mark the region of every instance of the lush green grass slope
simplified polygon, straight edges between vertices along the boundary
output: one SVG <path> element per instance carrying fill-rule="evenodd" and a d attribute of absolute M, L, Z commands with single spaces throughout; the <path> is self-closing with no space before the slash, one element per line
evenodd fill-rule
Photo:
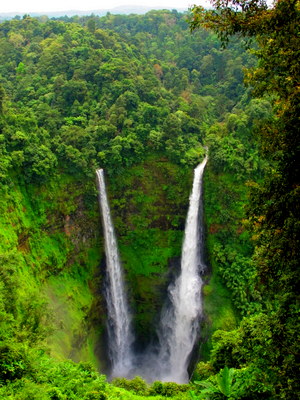
<path fill-rule="evenodd" d="M 94 348 L 100 337 L 103 314 L 100 298 L 95 298 L 95 294 L 98 289 L 94 279 L 102 254 L 98 220 L 97 205 L 91 210 L 84 205 L 84 193 L 88 190 L 86 185 L 77 182 L 69 176 L 58 175 L 44 186 L 25 185 L 21 177 L 13 177 L 10 190 L 3 191 L 1 198 L 1 255 L 3 279 L 9 279 L 13 296 L 11 305 L 16 322 L 24 331 L 21 335 L 37 335 L 48 329 L 47 337 L 51 353 L 60 359 L 71 358 L 75 360 L 91 361 L 97 366 L 99 362 L 94 356 Z M 34 320 L 37 326 L 31 326 Z"/>

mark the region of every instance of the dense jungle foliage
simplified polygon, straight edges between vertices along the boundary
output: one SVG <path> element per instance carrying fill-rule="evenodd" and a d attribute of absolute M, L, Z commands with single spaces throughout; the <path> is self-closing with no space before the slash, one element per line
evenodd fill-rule
<path fill-rule="evenodd" d="M 216 1 L 217 12 L 195 8 L 189 22 L 196 30 L 191 34 L 187 15 L 172 11 L 152 11 L 144 15 L 107 15 L 101 18 L 93 16 L 55 19 L 23 17 L 0 23 L 0 250 L 0 398 L 13 400 L 170 398 L 179 399 L 294 399 L 298 397 L 296 354 L 299 328 L 296 307 L 299 205 L 297 201 L 298 97 L 296 82 L 299 77 L 296 38 L 299 28 L 299 6 L 296 1 L 278 1 L 274 9 L 267 10 L 263 1 L 231 1 L 239 9 L 229 8 L 226 1 Z M 202 322 L 198 353 L 201 360 L 194 368 L 191 384 L 185 385 L 156 382 L 148 384 L 139 377 L 129 381 L 120 377 L 109 384 L 104 376 L 109 366 L 105 349 L 105 303 L 102 296 L 104 262 L 103 245 L 94 170 L 102 166 L 106 171 L 109 195 L 138 338 L 137 348 L 156 338 L 155 326 L 169 281 L 177 271 L 193 168 L 203 157 L 207 146 L 210 153 L 204 184 L 204 199 L 208 270 L 203 294 L 205 317 Z M 224 50 L 218 35 L 224 40 L 231 34 L 237 34 Z M 243 83 L 244 67 L 247 71 L 248 88 Z M 256 37 L 252 50 L 248 50 L 250 37 Z M 199 28 L 200 24 L 213 29 L 216 33 Z"/>

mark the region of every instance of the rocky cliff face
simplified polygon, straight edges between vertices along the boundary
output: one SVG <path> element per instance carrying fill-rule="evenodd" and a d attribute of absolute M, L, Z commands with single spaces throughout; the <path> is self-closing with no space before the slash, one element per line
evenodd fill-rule
<path fill-rule="evenodd" d="M 155 338 L 156 322 L 166 295 L 166 289 L 172 277 L 176 272 L 181 251 L 182 238 L 192 181 L 192 168 L 183 168 L 171 163 L 166 158 L 152 158 L 139 165 L 130 168 L 121 175 L 115 176 L 108 176 L 108 189 L 113 216 L 119 243 L 121 258 L 125 269 L 130 301 L 134 316 L 135 329 L 138 335 L 140 343 L 143 347 L 151 338 Z"/>

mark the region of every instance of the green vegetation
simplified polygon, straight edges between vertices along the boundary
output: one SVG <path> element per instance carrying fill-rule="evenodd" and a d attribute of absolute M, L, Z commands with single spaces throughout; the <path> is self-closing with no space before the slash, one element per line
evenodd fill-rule
<path fill-rule="evenodd" d="M 269 96 L 276 116 L 260 124 L 258 131 L 262 154 L 268 160 L 263 179 L 250 183 L 251 189 L 245 224 L 251 232 L 254 249 L 254 256 L 248 260 L 242 252 L 242 259 L 238 266 L 237 253 L 223 252 L 226 247 L 217 247 L 217 258 L 221 264 L 221 274 L 229 280 L 233 289 L 233 301 L 238 301 L 239 307 L 245 316 L 236 330 L 229 332 L 217 331 L 214 335 L 210 363 L 216 372 L 222 368 L 231 367 L 229 371 L 236 372 L 231 368 L 237 368 L 237 375 L 232 393 L 222 391 L 223 395 L 232 398 L 255 398 L 293 399 L 299 395 L 299 386 L 297 376 L 300 367 L 296 362 L 296 354 L 300 351 L 297 343 L 299 336 L 299 322 L 297 318 L 298 291 L 299 275 L 297 271 L 299 250 L 299 202 L 295 197 L 299 187 L 298 182 L 299 170 L 294 161 L 299 158 L 299 127 L 295 122 L 299 115 L 299 92 L 297 86 L 299 74 L 297 38 L 299 34 L 299 2 L 282 0 L 275 3 L 274 8 L 268 10 L 265 1 L 230 1 L 213 1 L 216 10 L 206 12 L 198 6 L 194 8 L 191 23 L 193 28 L 203 25 L 213 29 L 225 43 L 231 34 L 237 34 L 247 38 L 256 37 L 259 47 L 256 53 L 259 59 L 258 67 L 248 70 L 247 81 L 254 86 L 255 94 L 262 96 Z M 220 372 L 206 384 L 206 390 L 211 390 L 208 398 L 219 398 L 214 383 L 223 374 Z M 251 300 L 251 306 L 245 306 L 245 300 Z M 241 291 L 236 290 L 236 279 L 240 282 L 238 286 Z M 239 273 L 238 278 L 232 276 L 232 272 Z M 200 390 L 199 398 L 203 398 Z M 244 373 L 247 380 L 243 381 Z"/>
<path fill-rule="evenodd" d="M 107 15 L 101 18 L 93 16 L 55 19 L 23 17 L 0 23 L 0 398 L 15 400 L 43 400 L 164 399 L 294 399 L 298 395 L 296 358 L 298 333 L 296 304 L 298 239 L 298 134 L 297 119 L 299 105 L 296 81 L 299 76 L 297 37 L 299 26 L 299 8 L 296 0 L 280 0 L 268 11 L 264 1 L 213 1 L 218 11 L 206 11 L 196 6 L 190 18 L 191 34 L 187 16 L 174 11 L 152 11 L 144 15 Z M 106 171 L 109 196 L 140 347 L 155 339 L 155 323 L 163 302 L 167 286 L 178 265 L 193 168 L 204 157 L 205 147 L 209 147 L 209 160 L 204 179 L 204 190 L 207 272 L 203 292 L 204 310 L 199 347 L 202 361 L 195 365 L 192 383 L 185 385 L 157 382 L 148 385 L 140 376 L 130 380 L 118 378 L 109 384 L 100 372 L 107 371 L 107 356 L 105 350 L 105 306 L 102 295 L 103 242 L 95 181 L 95 169 L 102 166 Z M 254 50 L 248 51 L 241 44 L 255 38 Z M 243 71 L 246 67 L 247 89 L 243 84 Z M 232 34 L 237 35 L 222 48 Z"/>
<path fill-rule="evenodd" d="M 143 163 L 128 169 L 121 175 L 117 176 L 109 187 L 112 192 L 116 194 L 110 201 L 115 222 L 119 236 L 119 245 L 130 290 L 137 334 L 147 344 L 151 335 L 155 333 L 155 321 L 160 311 L 169 281 L 170 269 L 170 262 L 177 260 L 180 256 L 181 250 L 182 237 L 188 202 L 188 195 L 191 185 L 191 170 L 171 163 L 166 159 L 150 158 Z"/>
<path fill-rule="evenodd" d="M 46 336 L 50 337 L 49 342 L 51 352 L 60 357 L 70 357 L 75 347 L 79 360 L 91 360 L 90 355 L 84 355 L 86 342 L 92 338 L 95 346 L 95 330 L 100 331 L 94 321 L 87 326 L 83 323 L 85 316 L 92 312 L 95 302 L 88 284 L 92 277 L 102 255 L 95 232 L 88 234 L 80 222 L 80 216 L 83 209 L 74 204 L 73 196 L 61 198 L 61 192 L 65 193 L 69 190 L 76 195 L 76 185 L 68 177 L 67 190 L 62 176 L 61 187 L 55 187 L 54 182 L 49 182 L 49 187 L 36 187 L 13 184 L 9 194 L 2 190 L 1 205 L 1 273 L 4 304 L 4 319 L 10 321 L 6 329 L 7 338 L 17 329 L 20 334 L 19 340 L 38 342 Z M 81 234 L 85 236 L 90 249 L 84 248 L 83 244 L 77 241 Z M 78 225 L 66 218 L 71 208 Z M 87 221 L 89 216 L 83 214 L 81 218 Z M 82 343 L 74 341 L 82 335 Z M 35 326 L 31 332 L 33 322 Z"/>

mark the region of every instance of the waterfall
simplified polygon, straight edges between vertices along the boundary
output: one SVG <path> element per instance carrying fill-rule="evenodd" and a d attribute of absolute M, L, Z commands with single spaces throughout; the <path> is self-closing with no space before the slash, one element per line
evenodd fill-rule
<path fill-rule="evenodd" d="M 132 367 L 132 361 L 133 357 L 131 349 L 133 341 L 133 336 L 131 328 L 131 316 L 129 312 L 128 304 L 124 284 L 123 274 L 118 251 L 117 242 L 111 217 L 106 191 L 103 168 L 96 170 L 99 194 L 99 204 L 102 212 L 102 216 L 105 246 L 107 273 L 107 282 L 105 292 L 108 314 L 109 357 L 112 363 L 112 368 L 111 377 L 120 376 L 127 377 Z"/>
<path fill-rule="evenodd" d="M 112 377 L 119 376 L 131 378 L 136 375 L 142 376 L 148 381 L 160 380 L 181 383 L 188 383 L 188 368 L 192 352 L 199 334 L 199 323 L 202 313 L 201 291 L 203 282 L 201 276 L 205 268 L 203 256 L 202 199 L 202 182 L 204 169 L 207 162 L 207 157 L 201 162 L 194 171 L 193 186 L 189 201 L 189 206 L 184 235 L 181 260 L 181 271 L 175 282 L 168 286 L 168 304 L 164 305 L 161 315 L 160 325 L 158 330 L 159 348 L 151 345 L 138 355 L 134 354 L 131 350 L 134 337 L 131 328 L 131 318 L 128 308 L 121 265 L 118 252 L 117 243 L 111 218 L 105 187 L 104 174 L 102 168 L 96 171 L 98 180 L 99 194 L 99 201 L 102 212 L 106 257 L 108 282 L 106 286 L 106 296 L 108 312 L 109 352 L 112 363 Z"/>
<path fill-rule="evenodd" d="M 201 290 L 203 283 L 200 274 L 204 271 L 205 267 L 203 256 L 202 207 L 202 181 L 204 169 L 207 162 L 207 157 L 200 163 L 194 171 L 194 177 L 193 186 L 189 201 L 189 206 L 184 235 L 181 260 L 181 271 L 174 283 L 170 284 L 168 290 L 169 304 L 164 306 L 162 311 L 160 327 L 158 333 L 160 344 L 160 351 L 158 357 L 160 368 L 160 379 L 164 381 L 174 381 L 180 383 L 184 383 L 188 382 L 188 367 L 192 351 L 195 345 L 198 335 L 199 321 L 202 313 Z"/>

